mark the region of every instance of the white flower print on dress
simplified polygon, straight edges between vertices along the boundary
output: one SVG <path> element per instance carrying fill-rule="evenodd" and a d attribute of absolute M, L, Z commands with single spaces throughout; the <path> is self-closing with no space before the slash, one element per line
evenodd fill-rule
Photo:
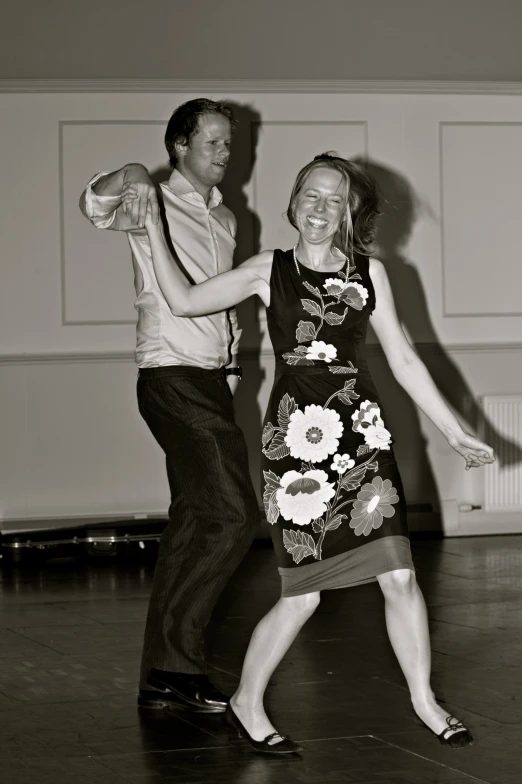
<path fill-rule="evenodd" d="M 327 278 L 323 286 L 326 290 L 328 295 L 331 296 L 339 297 L 343 292 L 347 286 L 346 282 L 339 278 Z"/>
<path fill-rule="evenodd" d="M 355 464 L 355 460 L 351 459 L 349 454 L 336 454 L 333 459 L 333 463 L 330 465 L 331 470 L 337 471 L 340 475 L 344 474 L 347 470 L 351 469 Z"/>
<path fill-rule="evenodd" d="M 389 478 L 383 481 L 381 477 L 377 476 L 371 482 L 364 484 L 361 489 L 350 513 L 351 519 L 349 524 L 357 536 L 363 535 L 368 536 L 372 530 L 380 528 L 384 517 L 389 518 L 395 514 L 395 510 L 392 505 L 399 501 L 399 497 Z"/>
<path fill-rule="evenodd" d="M 264 457 L 272 464 L 283 461 L 281 478 L 274 470 L 264 470 L 263 499 L 267 521 L 272 525 L 280 524 L 284 549 L 295 565 L 330 557 L 347 535 L 365 538 L 396 513 L 399 496 L 391 481 L 379 475 L 379 452 L 391 449 L 391 433 L 386 429 L 378 403 L 363 399 L 372 391 L 365 391 L 365 377 L 345 354 L 351 354 L 350 330 L 359 323 L 363 325 L 365 307 L 374 302 L 374 294 L 368 277 L 363 278 L 348 261 L 346 267 L 326 279 L 311 281 L 301 278 L 303 291 L 300 297 L 302 312 L 295 328 L 295 349 L 283 352 L 281 358 L 298 375 L 302 367 L 321 365 L 323 371 L 314 387 L 323 391 L 319 398 L 314 394 L 314 404 L 305 405 L 309 378 L 303 386 L 303 396 L 292 397 L 286 389 L 279 401 L 271 399 L 271 420 L 264 423 L 262 439 Z M 351 429 L 357 436 L 346 433 L 348 418 L 344 405 L 354 412 Z M 344 534 L 340 530 L 344 525 L 347 529 Z M 335 383 L 337 374 L 342 377 Z"/>
<path fill-rule="evenodd" d="M 338 412 L 314 404 L 305 406 L 304 412 L 298 409 L 291 414 L 285 441 L 290 450 L 290 456 L 314 463 L 323 461 L 330 455 L 336 452 L 339 445 L 339 441 L 344 429 Z"/>
<path fill-rule="evenodd" d="M 369 294 L 367 289 L 362 285 L 353 281 L 345 281 L 339 278 L 328 278 L 323 286 L 326 290 L 328 295 L 334 297 L 338 300 L 350 305 L 360 311 L 365 305 L 368 299 Z"/>
<path fill-rule="evenodd" d="M 294 524 L 302 526 L 310 524 L 312 520 L 319 518 L 323 515 L 327 508 L 326 503 L 336 494 L 333 484 L 328 482 L 328 476 L 326 472 L 321 470 L 308 470 L 303 474 L 293 470 L 284 473 L 280 481 L 281 486 L 276 493 L 276 498 L 280 513 L 285 520 L 291 520 Z"/>
<path fill-rule="evenodd" d="M 283 353 L 282 357 L 287 364 L 299 366 L 314 365 L 317 360 L 330 364 L 332 360 L 337 362 L 337 347 L 317 339 L 325 324 L 331 327 L 343 325 L 350 308 L 360 312 L 368 301 L 369 293 L 364 286 L 350 279 L 350 275 L 360 280 L 361 276 L 357 273 L 353 274 L 357 266 L 348 268 L 347 274 L 340 270 L 337 277 L 328 278 L 322 287 L 327 292 L 322 294 L 319 287 L 302 279 L 302 285 L 315 299 L 305 297 L 300 300 L 304 310 L 310 316 L 298 321 L 295 335 L 298 345 L 295 349 Z M 331 372 L 340 374 L 357 372 L 350 362 L 347 366 L 333 365 L 328 368 Z M 304 347 L 305 342 L 312 344 Z"/>
<path fill-rule="evenodd" d="M 384 423 L 381 417 L 380 408 L 376 403 L 366 400 L 361 405 L 360 409 L 352 415 L 353 424 L 352 429 L 355 432 L 360 432 L 364 435 L 365 442 L 370 449 L 389 450 L 391 442 L 391 433 L 385 428 Z"/>
<path fill-rule="evenodd" d="M 370 425 L 364 432 L 365 443 L 367 444 L 370 449 L 389 450 L 391 442 L 391 433 L 384 426 L 378 425 Z"/>
<path fill-rule="evenodd" d="M 329 363 L 337 357 L 337 350 L 335 346 L 326 343 L 322 341 L 313 340 L 310 346 L 306 347 L 306 358 L 309 359 L 321 360 Z"/>
<path fill-rule="evenodd" d="M 368 291 L 365 287 L 358 283 L 350 281 L 346 286 L 340 297 L 341 301 L 345 301 L 354 307 L 355 309 L 360 310 L 365 306 L 368 298 Z"/>

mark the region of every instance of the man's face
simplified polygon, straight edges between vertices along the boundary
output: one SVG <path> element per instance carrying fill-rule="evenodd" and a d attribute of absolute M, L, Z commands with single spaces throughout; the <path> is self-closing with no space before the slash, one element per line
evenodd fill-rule
<path fill-rule="evenodd" d="M 193 135 L 188 145 L 178 144 L 176 148 L 178 160 L 177 167 L 184 176 L 197 187 L 208 189 L 220 183 L 225 175 L 227 164 L 230 156 L 231 138 L 231 124 L 227 118 L 219 114 L 205 114 L 200 117 L 197 131 Z"/>

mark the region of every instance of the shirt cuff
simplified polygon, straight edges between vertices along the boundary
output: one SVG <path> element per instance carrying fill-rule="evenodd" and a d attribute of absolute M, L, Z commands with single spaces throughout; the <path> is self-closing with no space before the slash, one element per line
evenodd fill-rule
<path fill-rule="evenodd" d="M 92 186 L 108 172 L 101 172 L 93 177 L 89 182 L 85 191 L 85 207 L 87 216 L 92 223 L 98 228 L 110 228 L 115 220 L 117 210 L 121 202 L 121 196 L 100 196 L 93 191 Z"/>

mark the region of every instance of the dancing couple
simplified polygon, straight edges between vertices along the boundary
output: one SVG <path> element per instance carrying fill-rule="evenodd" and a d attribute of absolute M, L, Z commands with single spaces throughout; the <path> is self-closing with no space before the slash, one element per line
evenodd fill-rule
<path fill-rule="evenodd" d="M 174 173 L 160 188 L 161 202 L 146 170 L 135 163 L 92 179 L 81 199 L 82 212 L 98 227 L 125 230 L 132 249 L 136 283 L 138 387 L 139 410 L 165 453 L 171 494 L 170 520 L 161 540 L 147 620 L 138 704 L 143 708 L 177 708 L 226 713 L 227 721 L 258 751 L 279 755 L 301 751 L 302 747 L 276 729 L 265 712 L 263 698 L 269 679 L 319 602 L 321 591 L 378 581 L 383 593 L 388 636 L 409 687 L 414 714 L 448 748 L 471 745 L 470 730 L 438 704 L 430 686 L 430 644 L 426 606 L 415 577 L 408 536 L 405 499 L 385 413 L 368 368 L 364 345 L 370 321 L 396 379 L 471 469 L 495 460 L 492 448 L 462 429 L 401 329 L 384 265 L 370 256 L 379 212 L 377 188 L 364 166 L 330 153 L 320 154 L 297 174 L 286 215 L 299 236 L 293 249 L 263 251 L 232 270 L 235 222 L 218 189 L 230 157 L 233 117 L 225 104 L 198 98 L 178 108 L 169 122 L 165 140 Z M 262 430 L 263 496 L 281 576 L 281 597 L 255 628 L 247 651 L 238 688 L 228 699 L 207 678 L 203 649 L 204 631 L 218 596 L 250 545 L 259 513 L 248 473 L 245 442 L 234 420 L 232 392 L 241 372 L 237 367 L 238 330 L 234 306 L 254 295 L 266 306 L 268 328 L 276 360 L 275 376 Z"/>

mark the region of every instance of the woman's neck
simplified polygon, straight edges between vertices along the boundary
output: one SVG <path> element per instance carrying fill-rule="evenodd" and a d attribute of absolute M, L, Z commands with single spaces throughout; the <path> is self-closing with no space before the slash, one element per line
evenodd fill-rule
<path fill-rule="evenodd" d="M 310 245 L 300 239 L 295 248 L 295 252 L 299 261 L 305 266 L 318 271 L 328 271 L 331 267 L 335 267 L 342 263 L 345 258 L 343 254 L 336 248 L 333 245 L 317 246 Z"/>

